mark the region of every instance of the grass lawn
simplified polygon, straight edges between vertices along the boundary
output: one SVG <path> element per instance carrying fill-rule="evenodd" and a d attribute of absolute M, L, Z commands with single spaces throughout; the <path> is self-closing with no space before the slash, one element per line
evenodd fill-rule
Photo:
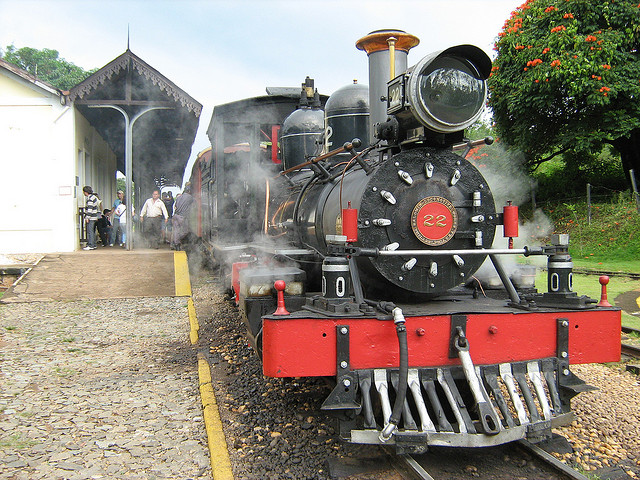
<path fill-rule="evenodd" d="M 545 204 L 541 209 L 554 225 L 553 233 L 565 233 L 570 235 L 569 249 L 574 266 L 573 289 L 578 295 L 586 295 L 599 300 L 601 287 L 598 281 L 599 276 L 582 274 L 577 272 L 604 272 L 634 274 L 640 275 L 640 216 L 633 198 L 628 191 L 607 201 L 591 205 L 591 222 L 587 221 L 587 205 L 585 200 L 570 204 L 562 201 Z M 629 277 L 612 275 L 608 287 L 608 301 L 615 306 L 615 298 L 624 292 L 637 291 L 637 297 L 640 297 L 640 281 Z M 622 325 L 640 329 L 640 318 L 622 311 Z M 546 291 L 546 272 L 542 272 L 537 275 L 536 284 L 538 291 Z M 524 263 L 544 264 L 528 258 Z M 634 311 L 640 311 L 639 305 Z M 634 307 L 633 302 L 628 308 Z"/>
<path fill-rule="evenodd" d="M 600 259 L 594 255 L 588 258 L 573 257 L 574 269 L 597 271 L 618 272 L 640 274 L 640 259 L 628 259 L 624 260 L 612 259 Z"/>
<path fill-rule="evenodd" d="M 621 195 L 607 203 L 593 204 L 591 211 L 591 222 L 587 222 L 587 202 L 573 204 L 561 203 L 546 206 L 541 210 L 554 224 L 554 233 L 567 233 L 570 237 L 569 248 L 575 267 L 596 270 L 616 271 L 640 274 L 640 215 L 632 198 L 627 195 Z"/>

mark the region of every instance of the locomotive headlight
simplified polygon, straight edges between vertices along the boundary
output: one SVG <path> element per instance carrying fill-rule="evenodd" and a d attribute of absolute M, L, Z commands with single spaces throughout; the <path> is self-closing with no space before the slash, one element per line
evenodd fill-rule
<path fill-rule="evenodd" d="M 456 131 L 464 128 L 476 119 L 483 108 L 486 97 L 486 86 L 484 81 L 479 79 L 477 72 L 473 72 L 473 65 L 461 59 L 453 57 L 443 57 L 437 59 L 416 73 L 415 71 L 410 75 L 408 92 L 414 115 L 425 125 L 437 131 Z"/>
<path fill-rule="evenodd" d="M 407 72 L 388 83 L 388 95 L 387 114 L 394 114 L 405 128 L 412 128 L 420 125 L 439 133 L 451 133 L 463 130 L 477 120 L 481 114 L 487 97 L 486 79 L 490 73 L 491 61 L 483 51 L 471 45 L 462 45 L 429 55 L 412 67 Z"/>

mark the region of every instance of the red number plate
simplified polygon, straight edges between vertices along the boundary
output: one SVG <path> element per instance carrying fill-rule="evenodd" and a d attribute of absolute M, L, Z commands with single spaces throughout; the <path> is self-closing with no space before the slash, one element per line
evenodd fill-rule
<path fill-rule="evenodd" d="M 443 197 L 435 196 L 431 196 L 423 199 L 417 203 L 413 210 L 411 218 L 412 229 L 417 238 L 426 245 L 435 246 L 443 245 L 451 239 L 457 230 L 458 219 L 456 210 L 452 203 Z"/>

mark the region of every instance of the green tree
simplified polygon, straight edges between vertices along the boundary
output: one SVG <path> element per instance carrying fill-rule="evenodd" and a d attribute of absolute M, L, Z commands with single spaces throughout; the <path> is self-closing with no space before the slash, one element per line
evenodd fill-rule
<path fill-rule="evenodd" d="M 59 52 L 55 50 L 49 49 L 38 50 L 30 47 L 24 47 L 17 49 L 15 46 L 11 45 L 5 48 L 4 54 L 0 58 L 19 67 L 33 75 L 61 90 L 68 90 L 82 81 L 98 69 L 87 71 L 59 57 Z"/>
<path fill-rule="evenodd" d="M 640 176 L 640 6 L 637 0 L 607 0 L 595 2 L 584 0 L 528 0 L 511 14 L 496 42 L 497 55 L 489 81 L 490 99 L 498 132 L 505 142 L 523 152 L 530 170 L 558 154 L 571 153 L 565 157 L 579 162 L 585 152 L 600 152 L 604 143 L 613 145 L 620 154 L 625 173 L 633 167 Z"/>
<path fill-rule="evenodd" d="M 124 192 L 126 192 L 126 180 L 123 176 L 123 178 L 117 178 L 116 181 L 116 188 L 117 190 L 121 190 Z"/>

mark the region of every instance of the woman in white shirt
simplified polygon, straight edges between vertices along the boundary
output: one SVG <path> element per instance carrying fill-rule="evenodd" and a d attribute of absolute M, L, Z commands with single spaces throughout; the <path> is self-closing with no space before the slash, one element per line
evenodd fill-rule
<path fill-rule="evenodd" d="M 116 206 L 115 215 L 119 217 L 119 224 L 118 231 L 121 235 L 122 243 L 119 245 L 123 247 L 126 245 L 126 224 L 128 220 L 127 210 L 124 198 L 117 208 Z M 134 215 L 134 211 L 132 206 L 131 211 L 132 215 Z"/>

